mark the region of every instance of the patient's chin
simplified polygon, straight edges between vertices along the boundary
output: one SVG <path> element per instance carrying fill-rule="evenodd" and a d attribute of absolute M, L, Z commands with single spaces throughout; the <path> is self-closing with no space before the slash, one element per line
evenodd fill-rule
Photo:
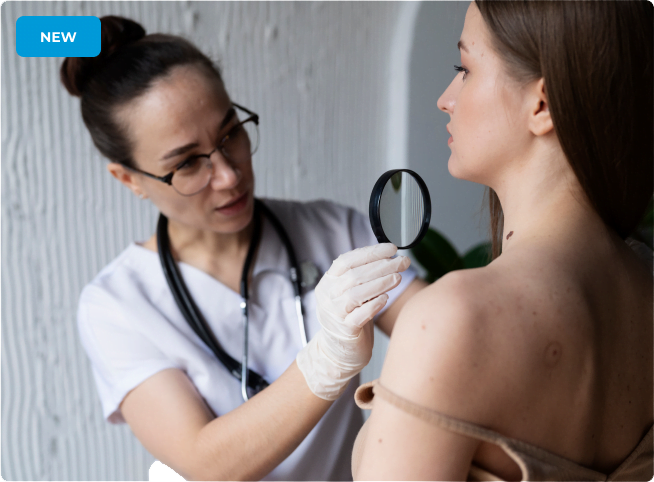
<path fill-rule="evenodd" d="M 470 174 L 461 161 L 457 157 L 453 152 L 448 161 L 448 170 L 450 174 L 457 179 L 468 180 Z"/>
<path fill-rule="evenodd" d="M 452 153 L 448 162 L 448 171 L 454 178 L 473 182 L 481 184 L 485 184 L 484 181 L 486 177 L 485 172 L 482 165 L 463 161 L 453 153 Z"/>

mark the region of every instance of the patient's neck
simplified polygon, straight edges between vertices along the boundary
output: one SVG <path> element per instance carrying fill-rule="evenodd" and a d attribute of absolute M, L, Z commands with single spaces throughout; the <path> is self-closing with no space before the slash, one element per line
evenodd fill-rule
<path fill-rule="evenodd" d="M 508 170 L 493 187 L 499 197 L 504 216 L 504 225 L 502 239 L 502 252 L 507 253 L 526 242 L 531 244 L 536 240 L 555 243 L 565 239 L 571 242 L 606 232 L 606 227 L 588 200 L 572 169 L 562 153 L 553 152 L 549 155 L 532 158 L 526 163 Z"/>

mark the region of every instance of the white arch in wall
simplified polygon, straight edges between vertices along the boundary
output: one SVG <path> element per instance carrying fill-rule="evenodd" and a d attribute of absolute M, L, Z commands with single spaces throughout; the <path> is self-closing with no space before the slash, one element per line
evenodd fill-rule
<path fill-rule="evenodd" d="M 400 11 L 396 28 L 391 44 L 390 56 L 388 126 L 387 137 L 388 141 L 387 158 L 387 169 L 408 167 L 408 146 L 410 71 L 411 54 L 415 35 L 415 28 L 417 16 L 423 1 L 409 1 L 400 3 Z"/>

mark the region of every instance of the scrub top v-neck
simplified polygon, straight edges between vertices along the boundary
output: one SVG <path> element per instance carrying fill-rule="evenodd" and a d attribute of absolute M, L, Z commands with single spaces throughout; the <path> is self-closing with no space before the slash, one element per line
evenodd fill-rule
<path fill-rule="evenodd" d="M 112 423 L 125 423 L 118 407 L 125 395 L 149 377 L 164 369 L 177 368 L 184 371 L 218 417 L 241 405 L 240 383 L 217 360 L 209 348 L 197 337 L 181 314 L 169 290 L 157 254 L 133 242 L 85 287 L 80 298 L 78 324 L 81 340 L 90 359 L 105 418 Z M 253 268 L 249 336 L 249 366 L 270 382 L 276 380 L 291 364 L 302 347 L 292 286 L 288 277 L 289 261 L 283 245 L 268 220 L 264 220 L 261 242 Z M 264 203 L 277 215 L 287 231 L 296 251 L 299 263 L 310 260 L 323 274 L 338 255 L 358 247 L 376 244 L 368 219 L 357 211 L 326 201 L 304 203 L 263 199 Z M 271 480 L 351 480 L 350 459 L 352 444 L 362 423 L 360 411 L 353 402 L 353 393 L 359 381 L 356 376 L 346 391 L 293 453 L 265 478 Z M 178 263 L 181 273 L 189 290 L 219 342 L 228 354 L 238 360 L 241 356 L 243 337 L 239 294 L 205 272 L 185 263 Z M 315 311 L 315 297 L 312 289 L 303 291 L 307 336 L 310 340 L 320 328 Z M 389 293 L 387 308 L 416 276 L 412 269 L 403 273 L 402 284 Z"/>

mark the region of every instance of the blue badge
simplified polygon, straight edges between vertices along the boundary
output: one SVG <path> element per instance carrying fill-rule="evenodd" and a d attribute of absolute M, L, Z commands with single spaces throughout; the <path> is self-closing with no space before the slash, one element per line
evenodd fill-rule
<path fill-rule="evenodd" d="M 16 52 L 22 57 L 95 57 L 101 52 L 101 23 L 98 17 L 92 16 L 20 16 L 16 22 Z"/>

